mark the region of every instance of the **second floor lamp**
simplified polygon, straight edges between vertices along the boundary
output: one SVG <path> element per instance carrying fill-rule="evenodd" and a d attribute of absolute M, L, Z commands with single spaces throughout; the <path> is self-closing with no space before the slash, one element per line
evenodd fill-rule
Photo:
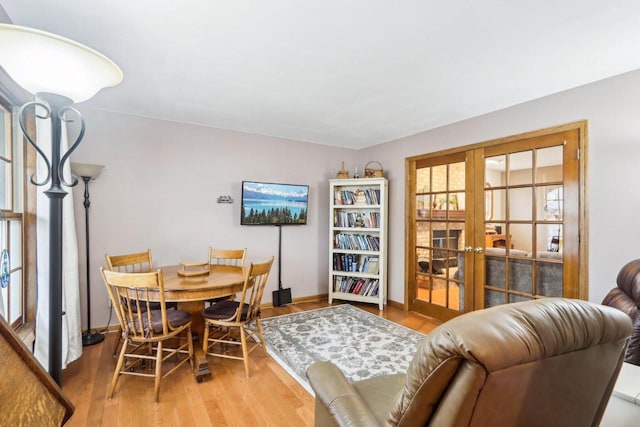
<path fill-rule="evenodd" d="M 85 239 L 86 261 L 86 295 L 87 317 L 87 330 L 82 335 L 82 340 L 83 346 L 88 346 L 96 344 L 104 340 L 103 334 L 92 331 L 91 326 L 91 296 L 90 265 L 90 242 L 89 209 L 90 205 L 89 180 L 95 180 L 105 166 L 101 165 L 78 163 L 71 162 L 71 170 L 76 176 L 81 177 L 84 183 L 84 198 L 83 205 L 85 209 Z"/>

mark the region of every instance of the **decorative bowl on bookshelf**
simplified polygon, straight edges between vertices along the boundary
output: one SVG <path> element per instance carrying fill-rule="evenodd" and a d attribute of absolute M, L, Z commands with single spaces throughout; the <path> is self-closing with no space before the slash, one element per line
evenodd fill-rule
<path fill-rule="evenodd" d="M 356 195 L 355 204 L 358 205 L 366 205 L 367 203 L 367 199 L 364 191 L 359 189 L 355 191 L 355 197 Z"/>

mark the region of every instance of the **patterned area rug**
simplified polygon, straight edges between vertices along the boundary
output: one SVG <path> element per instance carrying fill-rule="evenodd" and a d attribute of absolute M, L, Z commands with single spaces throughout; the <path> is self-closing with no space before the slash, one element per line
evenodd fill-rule
<path fill-rule="evenodd" d="M 380 375 L 405 372 L 415 352 L 426 335 L 379 317 L 348 304 L 342 304 L 337 306 L 265 319 L 261 320 L 268 353 L 294 377 L 309 393 L 314 394 L 307 381 L 305 372 L 308 366 L 315 361 L 330 361 L 337 365 L 350 381 L 356 381 Z"/>

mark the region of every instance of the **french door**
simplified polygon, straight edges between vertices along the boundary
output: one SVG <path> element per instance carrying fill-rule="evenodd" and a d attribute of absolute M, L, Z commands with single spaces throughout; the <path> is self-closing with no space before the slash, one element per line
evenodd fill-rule
<path fill-rule="evenodd" d="M 582 177 L 584 161 L 580 159 L 585 123 L 561 127 L 449 151 L 407 159 L 409 193 L 407 223 L 407 302 L 410 310 L 445 319 L 469 311 L 501 304 L 547 297 L 586 298 L 586 273 L 580 274 L 580 260 L 586 258 L 586 251 L 581 250 L 580 231 L 585 229 L 580 193 L 584 190 Z"/>

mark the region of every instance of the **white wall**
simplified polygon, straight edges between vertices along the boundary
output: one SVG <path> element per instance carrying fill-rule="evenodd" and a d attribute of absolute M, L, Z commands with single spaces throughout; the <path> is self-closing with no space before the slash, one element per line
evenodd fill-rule
<path fill-rule="evenodd" d="M 309 226 L 283 228 L 282 285 L 292 288 L 293 298 L 327 293 L 328 237 L 328 179 L 334 177 L 343 159 L 351 172 L 356 165 L 361 172 L 368 160 L 380 160 L 390 182 L 389 273 L 389 299 L 404 302 L 404 162 L 406 157 L 479 142 L 585 119 L 589 121 L 588 171 L 590 300 L 598 303 L 615 283 L 616 275 L 623 264 L 638 257 L 640 197 L 634 189 L 640 181 L 640 70 L 489 114 L 359 151 L 348 150 L 275 138 L 251 135 L 91 110 L 83 111 L 87 119 L 87 135 L 74 156 L 73 161 L 106 164 L 104 172 L 91 186 L 92 325 L 106 325 L 108 301 L 98 270 L 104 263 L 104 254 L 152 249 L 156 265 L 203 258 L 208 246 L 247 246 L 249 259 L 258 261 L 277 253 L 277 230 L 266 227 L 243 227 L 239 225 L 240 182 L 245 179 L 305 184 L 311 185 Z M 81 287 L 84 288 L 84 221 L 77 221 L 81 267 Z M 74 190 L 77 216 L 82 219 L 82 186 Z M 233 205 L 217 204 L 216 197 L 229 194 L 236 200 Z M 269 282 L 269 291 L 276 288 L 277 267 Z"/>
<path fill-rule="evenodd" d="M 102 164 L 106 167 L 95 181 L 90 182 L 90 230 L 92 326 L 106 325 L 108 316 L 108 297 L 98 269 L 105 264 L 104 254 L 120 254 L 151 249 L 155 266 L 175 264 L 181 261 L 206 260 L 208 246 L 248 248 L 247 261 L 263 261 L 278 253 L 278 231 L 276 227 L 262 226 L 239 226 L 241 180 L 259 180 L 282 183 L 306 184 L 310 186 L 309 224 L 305 226 L 290 226 L 282 228 L 282 286 L 292 288 L 293 298 L 327 293 L 328 225 L 328 179 L 335 177 L 343 159 L 348 170 L 354 170 L 351 161 L 355 151 L 319 145 L 130 116 L 87 109 L 82 111 L 86 120 L 86 136 L 72 158 L 74 162 Z M 83 182 L 74 189 L 79 251 L 83 322 L 86 327 L 85 291 L 86 287 Z M 271 291 L 277 288 L 278 269 L 276 259 L 264 299 L 271 301 Z M 221 195 L 232 195 L 234 204 L 217 204 L 216 199 Z"/>
<path fill-rule="evenodd" d="M 626 262 L 639 257 L 640 222 L 637 218 L 640 211 L 640 195 L 636 189 L 640 182 L 640 70 L 537 100 L 367 149 L 364 157 L 382 161 L 390 181 L 389 276 L 389 299 L 404 301 L 404 159 L 407 157 L 485 141 L 585 119 L 589 121 L 588 173 L 589 223 L 589 300 L 600 303 L 605 295 L 614 285 L 618 271 Z"/>
<path fill-rule="evenodd" d="M 0 5 L 0 23 L 12 23 L 11 19 L 9 17 L 4 9 L 2 5 Z"/>

